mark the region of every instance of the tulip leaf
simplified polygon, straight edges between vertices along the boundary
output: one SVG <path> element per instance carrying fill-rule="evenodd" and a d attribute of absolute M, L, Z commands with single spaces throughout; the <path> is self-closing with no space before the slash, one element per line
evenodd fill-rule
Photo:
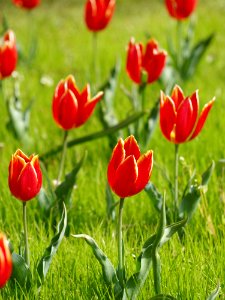
<path fill-rule="evenodd" d="M 65 205 L 63 203 L 63 211 L 61 219 L 57 227 L 57 232 L 55 236 L 52 239 L 49 246 L 46 248 L 44 253 L 38 264 L 37 269 L 38 276 L 38 281 L 37 284 L 39 289 L 43 283 L 53 259 L 60 245 L 65 234 L 66 229 L 67 225 L 67 213 Z"/>
<path fill-rule="evenodd" d="M 201 184 L 195 183 L 191 185 L 190 186 L 189 191 L 185 194 L 181 202 L 179 209 L 179 215 L 182 219 L 184 215 L 187 215 L 189 222 L 192 217 L 199 203 L 201 196 L 201 192 L 205 193 L 206 192 L 208 183 L 211 177 L 213 171 L 215 167 L 215 165 L 214 160 L 209 167 L 207 169 L 202 175 L 202 177 Z"/>
<path fill-rule="evenodd" d="M 153 297 L 152 297 L 148 300 L 175 300 L 177 299 L 169 295 L 160 294 L 158 295 L 157 295 Z"/>
<path fill-rule="evenodd" d="M 115 289 L 115 294 L 119 294 L 121 291 L 121 287 L 120 287 L 116 272 L 111 262 L 101 249 L 99 247 L 94 239 L 88 235 L 84 234 L 79 234 L 75 235 L 71 235 L 76 238 L 81 238 L 85 240 L 87 244 L 91 246 L 93 252 L 96 258 L 99 262 L 102 268 L 103 277 L 105 282 L 107 286 L 111 286 L 114 285 L 117 289 L 116 291 Z"/>
<path fill-rule="evenodd" d="M 220 290 L 220 284 L 218 284 L 217 288 L 213 291 L 207 299 L 208 300 L 215 300 L 219 294 Z"/>
<path fill-rule="evenodd" d="M 130 124 L 137 121 L 137 120 L 145 115 L 145 112 L 138 112 L 129 116 L 124 120 L 117 124 L 106 129 L 78 138 L 72 140 L 68 142 L 67 147 L 70 148 L 76 145 L 102 138 L 114 133 L 115 132 L 126 127 Z M 41 159 L 44 160 L 62 151 L 62 144 L 54 149 L 42 155 L 41 154 Z"/>
<path fill-rule="evenodd" d="M 195 73 L 197 66 L 199 63 L 202 57 L 211 43 L 214 37 L 214 34 L 210 34 L 208 37 L 202 40 L 196 44 L 190 52 L 189 57 L 185 59 L 182 66 L 181 67 L 181 72 L 180 72 L 183 79 L 185 80 L 191 77 Z"/>
<path fill-rule="evenodd" d="M 163 203 L 163 195 L 160 193 L 152 182 L 149 182 L 145 187 L 145 191 L 150 199 L 153 203 L 153 204 L 156 209 L 156 210 L 161 211 Z"/>
<path fill-rule="evenodd" d="M 19 284 L 19 286 L 23 289 L 24 287 L 27 291 L 28 290 L 31 288 L 32 275 L 30 270 L 23 257 L 20 255 L 14 252 L 12 254 L 13 269 L 11 277 L 11 281 L 13 281 Z"/>

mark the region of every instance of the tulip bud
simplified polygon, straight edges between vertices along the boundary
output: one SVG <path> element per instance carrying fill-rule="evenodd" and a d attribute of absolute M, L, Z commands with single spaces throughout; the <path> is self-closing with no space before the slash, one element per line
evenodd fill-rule
<path fill-rule="evenodd" d="M 17 62 L 17 56 L 16 41 L 14 33 L 12 30 L 8 30 L 4 35 L 2 43 L 0 43 L 0 80 L 11 75 L 11 73 L 15 70 Z"/>
<path fill-rule="evenodd" d="M 10 251 L 6 237 L 4 234 L 0 233 L 0 288 L 3 288 L 10 277 L 12 272 L 12 260 Z"/>
<path fill-rule="evenodd" d="M 9 166 L 9 172 L 8 181 L 10 190 L 13 195 L 20 200 L 25 201 L 31 200 L 33 198 L 38 194 L 41 188 L 42 184 L 42 175 L 41 170 L 39 164 L 38 156 L 33 154 L 28 158 L 19 148 L 12 156 Z"/>
<path fill-rule="evenodd" d="M 12 0 L 12 1 L 16 6 L 29 10 L 34 8 L 40 4 L 40 0 Z"/>
<path fill-rule="evenodd" d="M 147 184 L 150 178 L 152 172 L 153 162 L 153 151 L 149 151 L 144 154 L 140 155 L 140 150 L 136 140 L 135 140 L 134 136 L 130 136 L 124 140 L 120 139 L 114 149 L 108 166 L 108 170 L 107 175 L 109 184 L 111 188 L 119 197 L 123 198 L 131 196 L 136 194 L 143 190 Z"/>
<path fill-rule="evenodd" d="M 174 19 L 182 20 L 187 18 L 193 13 L 195 9 L 197 4 L 197 0 L 165 0 L 166 7 L 171 17 L 176 18 Z"/>

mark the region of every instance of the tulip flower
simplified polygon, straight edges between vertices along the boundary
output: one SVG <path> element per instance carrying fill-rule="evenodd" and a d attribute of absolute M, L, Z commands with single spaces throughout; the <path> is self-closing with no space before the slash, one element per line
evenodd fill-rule
<path fill-rule="evenodd" d="M 141 155 L 139 147 L 135 138 L 131 135 L 123 141 L 124 140 L 120 139 L 119 140 L 113 151 L 111 159 L 108 166 L 108 181 L 111 188 L 119 197 L 123 198 L 128 197 L 134 195 L 138 193 L 145 188 L 150 178 L 152 172 L 153 162 L 153 151 L 149 151 Z"/>
<path fill-rule="evenodd" d="M 53 117 L 58 126 L 65 130 L 69 130 L 80 126 L 86 122 L 89 118 L 93 112 L 96 105 L 99 102 L 103 95 L 103 92 L 99 92 L 95 97 L 91 99 L 90 92 L 90 87 L 88 83 L 82 92 L 77 88 L 74 77 L 70 74 L 65 80 L 61 80 L 58 84 L 55 91 L 53 99 L 52 106 Z"/>
<path fill-rule="evenodd" d="M 195 138 L 201 131 L 207 118 L 208 114 L 212 107 L 215 100 L 215 97 L 205 105 L 200 114 L 199 113 L 199 102 L 198 91 L 195 91 L 191 96 L 185 97 L 180 87 L 176 85 L 173 90 L 171 96 L 167 96 L 161 91 L 160 108 L 160 124 L 161 130 L 164 136 L 171 142 L 177 144 L 183 143 L 191 140 Z"/>
<path fill-rule="evenodd" d="M 1 233 L 0 234 L 0 288 L 3 288 L 10 277 L 12 272 L 12 261 L 11 254 L 9 249 L 8 242 L 5 235 Z"/>
<path fill-rule="evenodd" d="M 16 41 L 14 32 L 12 30 L 8 30 L 4 35 L 2 42 L 0 44 L 0 79 L 4 79 L 6 77 L 10 76 L 13 71 L 15 70 L 17 62 L 17 56 L 18 58 L 16 46 Z"/>
<path fill-rule="evenodd" d="M 12 0 L 12 1 L 16 6 L 29 10 L 34 8 L 40 4 L 40 0 Z"/>
<path fill-rule="evenodd" d="M 9 172 L 8 181 L 10 190 L 13 195 L 17 198 L 25 202 L 35 197 L 39 192 L 41 188 L 42 184 L 42 175 L 41 170 L 39 164 L 38 156 L 33 154 L 28 158 L 19 148 L 12 156 L 9 166 Z"/>
<path fill-rule="evenodd" d="M 165 3 L 170 16 L 178 20 L 182 20 L 187 18 L 193 13 L 195 9 L 197 4 L 197 0 L 165 0 Z"/>
<path fill-rule="evenodd" d="M 165 66 L 167 54 L 165 50 L 159 50 L 157 41 L 150 39 L 147 44 L 145 51 L 142 43 L 135 43 L 133 37 L 130 41 L 128 48 L 127 57 L 126 70 L 129 76 L 135 83 L 140 84 L 142 83 L 142 72 L 147 72 L 147 83 L 151 83 L 157 80 L 160 76 Z"/>
<path fill-rule="evenodd" d="M 90 31 L 96 32 L 102 30 L 107 26 L 111 19 L 115 10 L 116 0 L 87 0 L 85 10 L 85 21 L 87 26 Z"/>

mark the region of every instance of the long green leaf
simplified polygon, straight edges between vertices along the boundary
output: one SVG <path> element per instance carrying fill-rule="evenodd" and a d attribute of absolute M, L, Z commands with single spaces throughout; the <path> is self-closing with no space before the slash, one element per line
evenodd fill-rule
<path fill-rule="evenodd" d="M 219 294 L 220 290 L 220 284 L 218 284 L 217 288 L 213 291 L 207 299 L 208 300 L 215 300 Z"/>
<path fill-rule="evenodd" d="M 82 137 L 73 140 L 69 142 L 68 143 L 67 147 L 70 148 L 78 144 L 80 144 L 102 138 L 111 134 L 123 128 L 136 121 L 143 116 L 147 112 L 137 112 L 139 113 L 135 113 L 119 123 L 114 126 L 110 127 L 107 129 L 96 132 L 89 135 L 86 135 Z M 62 146 L 60 145 L 54 149 L 44 154 L 39 157 L 43 160 L 45 160 L 50 157 L 53 156 L 58 153 L 62 151 Z"/>
<path fill-rule="evenodd" d="M 57 233 L 52 239 L 49 246 L 46 248 L 44 253 L 37 266 L 38 280 L 37 284 L 39 288 L 40 288 L 43 283 L 53 259 L 60 245 L 65 234 L 66 229 L 67 225 L 67 213 L 65 205 L 63 205 L 63 211 L 62 216 L 57 228 Z"/>
<path fill-rule="evenodd" d="M 14 252 L 12 254 L 13 269 L 11 277 L 11 281 L 14 281 L 19 284 L 22 289 L 24 289 L 29 290 L 31 287 L 32 275 L 30 270 L 23 257 L 18 254 Z"/>
<path fill-rule="evenodd" d="M 102 269 L 103 277 L 105 282 L 108 286 L 112 286 L 113 285 L 117 287 L 119 289 L 118 290 L 114 292 L 117 294 L 121 292 L 121 288 L 119 284 L 119 281 L 117 277 L 116 272 L 111 262 L 101 249 L 100 249 L 98 245 L 94 239 L 88 235 L 84 234 L 79 234 L 75 235 L 71 235 L 76 238 L 81 238 L 85 240 L 88 245 L 90 245 L 93 252 L 95 256 L 101 265 Z"/>

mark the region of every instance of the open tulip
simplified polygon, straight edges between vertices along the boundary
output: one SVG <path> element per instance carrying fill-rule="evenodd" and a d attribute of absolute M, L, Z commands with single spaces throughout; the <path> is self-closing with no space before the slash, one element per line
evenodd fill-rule
<path fill-rule="evenodd" d="M 55 91 L 53 98 L 52 107 L 53 116 L 55 121 L 59 126 L 65 130 L 69 130 L 73 128 L 78 127 L 85 123 L 92 114 L 97 103 L 99 102 L 103 95 L 103 92 L 99 92 L 95 97 L 91 99 L 90 92 L 90 87 L 88 83 L 81 93 L 76 85 L 74 77 L 70 74 L 65 80 L 61 80 L 58 84 Z"/>
<path fill-rule="evenodd" d="M 150 39 L 147 44 L 145 51 L 142 43 L 135 43 L 133 37 L 130 41 L 128 48 L 126 69 L 129 76 L 135 83 L 140 84 L 142 83 L 142 72 L 147 72 L 147 83 L 151 83 L 157 80 L 160 76 L 165 66 L 167 54 L 164 50 L 159 50 L 157 41 Z"/>
<path fill-rule="evenodd" d="M 4 234 L 0 233 L 0 288 L 3 288 L 10 277 L 12 272 L 12 260 L 10 251 L 6 237 Z"/>
<path fill-rule="evenodd" d="M 191 96 L 185 97 L 180 87 L 176 85 L 173 90 L 171 96 L 167 96 L 161 91 L 160 108 L 160 124 L 161 130 L 164 136 L 170 141 L 176 144 L 184 143 L 191 140 L 197 136 L 201 131 L 207 118 L 208 114 L 212 107 L 215 100 L 215 97 L 205 105 L 200 114 L 199 113 L 199 102 L 198 91 L 195 91 Z"/>
<path fill-rule="evenodd" d="M 87 0 L 85 10 L 85 21 L 87 26 L 90 31 L 92 31 L 96 32 L 102 30 L 107 26 L 111 19 L 113 15 L 115 8 L 116 0 Z"/>
<path fill-rule="evenodd" d="M 8 30 L 4 35 L 4 36 L 1 43 L 0 44 L 0 79 L 2 79 L 11 75 L 11 73 L 15 70 L 17 62 L 17 56 L 18 58 L 16 46 L 16 41 L 14 32 L 12 30 Z"/>
<path fill-rule="evenodd" d="M 40 4 L 40 0 L 12 0 L 14 4 L 22 8 L 27 9 L 29 10 L 34 8 Z"/>
<path fill-rule="evenodd" d="M 143 190 L 147 184 L 150 178 L 152 172 L 153 162 L 153 151 L 149 151 L 141 155 L 139 147 L 135 138 L 131 135 L 123 141 L 121 137 L 119 140 L 113 151 L 110 162 L 109 162 L 107 175 L 109 184 L 111 188 L 119 197 L 123 198 L 131 196 L 136 194 Z"/>
<path fill-rule="evenodd" d="M 39 192 L 41 188 L 42 184 L 42 175 L 41 170 L 39 164 L 38 156 L 33 154 L 28 158 L 19 148 L 12 156 L 9 166 L 9 174 L 8 181 L 10 190 L 13 195 L 17 198 L 23 201 L 27 201 L 35 197 Z"/>
<path fill-rule="evenodd" d="M 170 15 L 174 18 L 178 20 L 182 20 L 187 18 L 188 17 L 193 13 L 195 9 L 197 4 L 197 0 L 165 0 L 165 3 L 168 11 Z"/>

